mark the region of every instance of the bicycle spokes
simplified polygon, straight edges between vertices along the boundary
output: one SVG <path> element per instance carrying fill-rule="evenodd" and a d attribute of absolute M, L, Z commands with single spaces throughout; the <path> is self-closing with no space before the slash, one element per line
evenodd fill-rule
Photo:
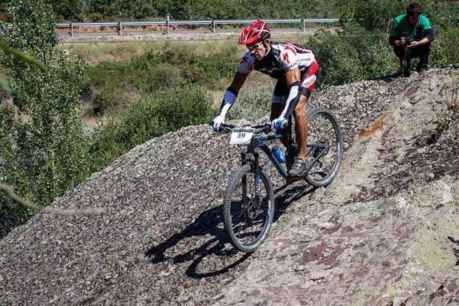
<path fill-rule="evenodd" d="M 323 186 L 329 184 L 338 171 L 342 159 L 343 149 L 341 132 L 335 117 L 329 112 L 322 110 L 317 110 L 310 115 L 309 126 L 308 144 L 309 170 L 306 178 L 313 186 Z"/>
<path fill-rule="evenodd" d="M 243 242 L 241 243 L 249 244 L 254 241 L 256 241 L 258 237 L 263 230 L 269 202 L 269 192 L 264 187 L 262 180 L 258 174 L 250 173 L 243 177 L 237 187 L 241 191 L 239 200 L 237 196 L 232 199 L 231 209 L 232 227 L 235 237 Z"/>
<path fill-rule="evenodd" d="M 317 118 L 314 123 L 316 124 L 310 127 L 310 133 L 309 140 L 314 144 L 308 145 L 309 149 L 308 155 L 310 158 L 311 167 L 310 172 L 311 176 L 315 172 L 319 175 L 325 174 L 326 175 L 334 168 L 336 161 L 336 143 L 335 132 L 331 124 L 321 118 Z"/>

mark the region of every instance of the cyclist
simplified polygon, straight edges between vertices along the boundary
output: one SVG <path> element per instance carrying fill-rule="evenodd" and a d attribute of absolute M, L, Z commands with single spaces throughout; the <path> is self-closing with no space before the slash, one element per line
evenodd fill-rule
<path fill-rule="evenodd" d="M 405 14 L 400 15 L 394 18 L 391 30 L 390 31 L 389 41 L 392 46 L 397 57 L 400 59 L 401 71 L 403 71 L 402 62 L 405 55 L 409 57 L 407 59 L 409 64 L 412 58 L 419 57 L 420 60 L 416 68 L 417 72 L 427 69 L 428 61 L 428 57 L 430 52 L 431 42 L 433 41 L 434 37 L 432 26 L 430 21 L 426 16 L 422 14 L 422 9 L 420 4 L 416 3 L 411 3 L 408 6 Z M 408 48 L 409 52 L 405 49 Z"/>
<path fill-rule="evenodd" d="M 319 66 L 312 51 L 298 46 L 292 43 L 276 43 L 271 41 L 271 31 L 265 22 L 259 19 L 242 29 L 239 40 L 240 44 L 246 45 L 248 50 L 242 58 L 238 69 L 230 86 L 226 89 L 219 112 L 212 123 L 214 130 L 219 130 L 221 125 L 225 120 L 226 114 L 235 102 L 239 91 L 251 71 L 255 70 L 269 75 L 277 80 L 272 97 L 271 114 L 272 128 L 276 131 L 282 132 L 286 126 L 290 127 L 289 116 L 293 113 L 295 117 L 296 140 L 298 145 L 298 150 L 294 161 L 288 172 L 289 176 L 301 176 L 307 168 L 306 155 L 307 121 L 306 106 L 309 97 L 314 90 Z M 282 141 L 285 146 L 289 146 L 290 135 L 284 134 Z"/>

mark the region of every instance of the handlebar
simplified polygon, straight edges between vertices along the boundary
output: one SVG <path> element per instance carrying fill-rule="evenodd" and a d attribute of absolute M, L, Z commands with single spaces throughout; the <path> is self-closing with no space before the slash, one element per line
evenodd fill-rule
<path fill-rule="evenodd" d="M 244 131 L 258 133 L 268 133 L 272 132 L 271 124 L 267 123 L 255 125 L 241 126 L 237 126 L 233 124 L 230 124 L 222 123 L 220 129 L 219 133 L 227 133 L 232 132 L 235 128 L 239 131 Z M 210 122 L 209 125 L 212 126 L 212 122 Z"/>

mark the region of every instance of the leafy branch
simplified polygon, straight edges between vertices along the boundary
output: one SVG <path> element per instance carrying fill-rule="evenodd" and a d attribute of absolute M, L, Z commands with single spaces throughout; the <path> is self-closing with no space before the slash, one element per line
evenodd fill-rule
<path fill-rule="evenodd" d="M 85 209 L 64 209 L 45 207 L 47 208 L 42 208 L 24 199 L 16 194 L 11 186 L 6 185 L 0 183 L 0 191 L 3 191 L 16 202 L 22 205 L 27 208 L 31 209 L 35 212 L 41 211 L 45 213 L 70 216 L 75 215 L 99 215 L 105 212 L 105 209 L 101 208 Z"/>
<path fill-rule="evenodd" d="M 12 55 L 18 60 L 22 62 L 31 66 L 37 67 L 43 71 L 45 68 L 43 64 L 39 62 L 34 58 L 21 51 L 14 48 L 9 47 L 7 43 L 2 39 L 0 39 L 0 49 L 6 54 Z"/>

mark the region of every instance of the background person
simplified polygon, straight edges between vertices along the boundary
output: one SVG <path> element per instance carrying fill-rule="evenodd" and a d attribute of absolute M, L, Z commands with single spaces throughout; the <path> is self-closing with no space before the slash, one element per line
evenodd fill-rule
<path fill-rule="evenodd" d="M 427 69 L 428 65 L 428 59 L 432 42 L 434 38 L 434 35 L 432 25 L 430 21 L 426 16 L 422 14 L 422 9 L 420 4 L 416 3 L 411 3 L 407 8 L 406 13 L 398 16 L 393 19 L 392 27 L 390 32 L 389 41 L 392 46 L 397 57 L 399 58 L 401 67 L 404 56 L 407 56 L 408 63 L 410 63 L 412 58 L 419 58 L 420 60 L 416 68 L 418 72 Z"/>

